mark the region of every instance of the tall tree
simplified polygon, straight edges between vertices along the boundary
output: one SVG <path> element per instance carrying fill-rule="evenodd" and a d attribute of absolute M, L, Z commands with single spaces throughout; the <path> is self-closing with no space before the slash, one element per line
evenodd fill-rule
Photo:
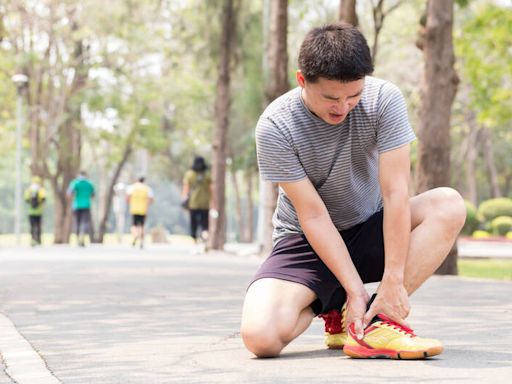
<path fill-rule="evenodd" d="M 356 0 L 340 0 L 339 13 L 339 21 L 348 23 L 354 26 L 358 26 L 358 18 L 356 10 Z"/>
<path fill-rule="evenodd" d="M 270 2 L 270 10 L 269 15 L 270 19 L 267 45 L 266 50 L 266 62 L 267 74 L 265 94 L 267 105 L 282 94 L 289 90 L 288 71 L 287 36 L 288 16 L 288 0 L 275 0 Z M 272 236 L 273 230 L 272 217 L 276 207 L 278 195 L 278 188 L 276 184 L 266 181 L 264 181 L 263 223 L 262 253 L 267 254 L 272 250 Z"/>
<path fill-rule="evenodd" d="M 226 236 L 225 188 L 226 168 L 227 142 L 229 123 L 229 115 L 231 100 L 230 84 L 231 76 L 231 65 L 236 34 L 236 16 L 234 0 L 225 0 L 222 12 L 222 29 L 220 39 L 220 54 L 218 68 L 218 76 L 216 90 L 216 99 L 215 106 L 216 124 L 213 142 L 213 161 L 212 166 L 213 200 L 218 213 L 218 217 L 212 217 L 210 221 L 211 225 L 210 232 L 210 248 L 219 250 L 223 248 Z"/>
<path fill-rule="evenodd" d="M 424 59 L 424 75 L 422 86 L 419 128 L 419 138 L 417 158 L 416 189 L 418 193 L 437 187 L 450 185 L 450 128 L 451 109 L 459 81 L 454 68 L 455 61 L 452 38 L 453 12 L 454 5 L 452 0 L 440 1 L 428 0 L 425 15 L 422 19 L 420 34 L 417 45 L 423 51 Z M 439 268 L 437 274 L 457 274 L 457 250 L 455 244 L 447 258 Z"/>
<path fill-rule="evenodd" d="M 377 0 L 376 4 L 373 0 L 371 1 L 372 7 L 372 12 L 374 24 L 374 32 L 372 48 L 372 59 L 375 64 L 378 48 L 378 41 L 380 33 L 384 24 L 385 18 L 394 10 L 400 6 L 402 2 L 401 0 L 396 0 L 386 11 L 384 8 L 384 0 Z"/>

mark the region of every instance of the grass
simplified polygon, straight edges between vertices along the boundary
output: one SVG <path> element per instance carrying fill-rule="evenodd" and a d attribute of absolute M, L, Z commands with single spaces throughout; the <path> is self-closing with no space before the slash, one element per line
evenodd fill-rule
<path fill-rule="evenodd" d="M 501 280 L 512 281 L 512 259 L 459 259 L 458 261 L 459 275 L 463 277 L 471 277 Z"/>

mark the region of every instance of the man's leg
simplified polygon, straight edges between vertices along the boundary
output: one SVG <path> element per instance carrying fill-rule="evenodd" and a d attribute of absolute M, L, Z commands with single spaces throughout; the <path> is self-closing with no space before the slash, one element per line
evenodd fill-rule
<path fill-rule="evenodd" d="M 41 245 L 42 222 L 42 216 L 36 216 L 35 219 L 35 240 L 38 245 Z"/>
<path fill-rule="evenodd" d="M 249 288 L 246 295 L 242 316 L 241 335 L 247 349 L 259 357 L 273 357 L 278 356 L 282 349 L 290 342 L 305 331 L 309 326 L 315 315 L 310 307 L 311 303 L 316 299 L 315 293 L 304 285 L 292 282 L 271 278 L 264 278 L 254 282 Z"/>
<path fill-rule="evenodd" d="M 465 222 L 466 212 L 463 200 L 458 192 L 450 188 L 437 188 L 410 198 L 411 212 L 411 222 L 412 230 L 409 251 L 405 268 L 404 285 L 410 295 L 426 281 L 442 263 L 453 246 L 460 231 Z"/>

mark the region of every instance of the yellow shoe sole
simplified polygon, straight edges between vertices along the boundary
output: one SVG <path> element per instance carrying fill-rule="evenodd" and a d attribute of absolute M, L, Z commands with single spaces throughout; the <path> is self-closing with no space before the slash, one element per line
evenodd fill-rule
<path fill-rule="evenodd" d="M 364 359 L 373 358 L 388 358 L 400 360 L 412 360 L 423 359 L 441 354 L 444 351 L 442 346 L 431 347 L 425 350 L 411 351 L 399 351 L 387 349 L 371 349 L 361 346 L 350 346 L 346 345 L 343 349 L 344 353 L 352 358 Z"/>

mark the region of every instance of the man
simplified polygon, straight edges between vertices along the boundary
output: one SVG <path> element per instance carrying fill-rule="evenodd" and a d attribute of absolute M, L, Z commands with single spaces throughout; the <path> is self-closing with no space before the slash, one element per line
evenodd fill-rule
<path fill-rule="evenodd" d="M 144 225 L 149 206 L 153 201 L 153 193 L 151 188 L 145 184 L 145 177 L 140 177 L 137 182 L 129 186 L 127 190 L 127 198 L 130 209 L 130 213 L 132 216 L 132 225 L 131 230 L 133 238 L 132 244 L 135 248 L 137 240 L 139 240 L 141 250 L 144 246 Z"/>
<path fill-rule="evenodd" d="M 68 199 L 72 199 L 72 208 L 74 217 L 76 238 L 79 246 L 84 247 L 85 245 L 85 236 L 89 233 L 91 217 L 91 201 L 95 194 L 95 188 L 91 181 L 89 180 L 85 171 L 81 171 L 78 177 L 72 180 L 67 190 Z"/>
<path fill-rule="evenodd" d="M 416 138 L 408 122 L 406 105 L 400 91 L 392 84 L 370 76 L 373 66 L 368 46 L 360 31 L 346 24 L 333 24 L 312 30 L 302 43 L 296 77 L 298 86 L 270 104 L 260 118 L 256 130 L 258 164 L 263 178 L 280 184 L 279 198 L 274 218 L 274 249 L 260 268 L 247 291 L 242 317 L 241 334 L 246 347 L 258 357 L 277 356 L 286 345 L 306 330 L 317 314 L 326 320 L 326 342 L 330 348 L 344 348 L 344 352 L 353 357 L 423 358 L 441 353 L 444 347 L 438 340 L 415 337 L 405 321 L 410 309 L 408 297 L 435 271 L 445 258 L 465 220 L 465 209 L 461 195 L 449 188 L 438 188 L 409 198 L 408 191 L 410 172 L 409 143 Z M 363 284 L 380 281 L 376 296 L 371 300 Z"/>
<path fill-rule="evenodd" d="M 37 176 L 34 176 L 29 187 L 24 191 L 24 199 L 28 207 L 28 211 L 31 235 L 31 246 L 41 245 L 42 220 L 42 216 L 44 209 L 44 205 L 46 198 L 46 192 L 41 183 L 41 179 Z"/>

